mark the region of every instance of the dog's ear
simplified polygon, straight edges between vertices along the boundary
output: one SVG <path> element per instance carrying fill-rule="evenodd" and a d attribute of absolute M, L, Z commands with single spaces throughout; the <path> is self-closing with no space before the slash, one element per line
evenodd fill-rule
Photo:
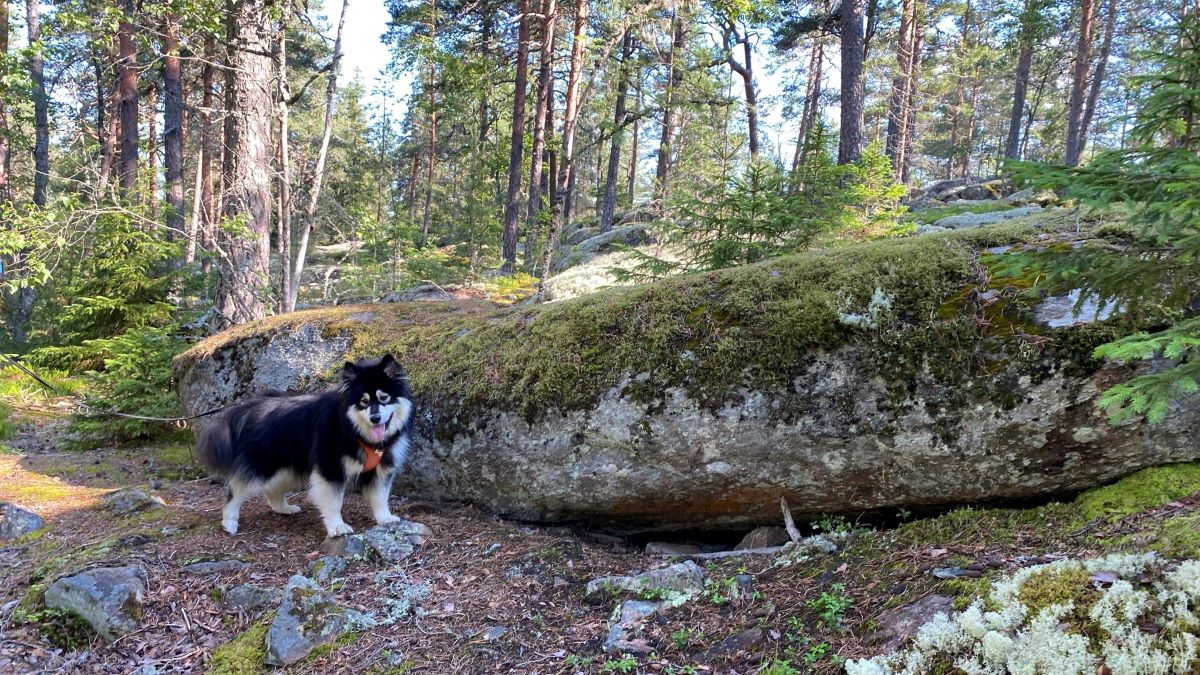
<path fill-rule="evenodd" d="M 357 376 L 359 371 L 355 363 L 348 361 L 346 361 L 343 367 L 342 374 L 342 380 L 343 384 L 353 381 Z"/>
<path fill-rule="evenodd" d="M 380 365 L 383 367 L 385 375 L 389 377 L 389 378 L 403 376 L 403 372 L 399 364 L 392 354 L 388 353 L 381 358 Z"/>

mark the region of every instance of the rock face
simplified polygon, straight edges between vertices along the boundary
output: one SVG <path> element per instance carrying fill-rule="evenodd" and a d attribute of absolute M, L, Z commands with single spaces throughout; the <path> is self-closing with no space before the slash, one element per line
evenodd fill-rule
<path fill-rule="evenodd" d="M 45 591 L 45 603 L 47 607 L 69 610 L 84 619 L 98 635 L 110 641 L 135 629 L 141 618 L 143 598 L 146 591 L 145 574 L 138 566 L 127 566 L 111 568 L 95 568 L 57 579 Z"/>
<path fill-rule="evenodd" d="M 1109 426 L 1095 399 L 1130 371 L 1091 360 L 1091 350 L 1110 337 L 1097 325 L 1051 328 L 1039 325 L 1023 299 L 1001 300 L 987 307 L 988 326 L 978 322 L 980 286 L 976 252 L 1043 235 L 1007 224 L 775 259 L 744 268 L 686 276 L 539 306 L 496 309 L 460 302 L 334 308 L 271 319 L 216 336 L 178 357 L 175 372 L 185 410 L 199 412 L 269 386 L 305 389 L 333 380 L 342 360 L 391 350 L 405 366 L 417 398 L 413 448 L 394 492 L 414 498 L 468 500 L 506 516 L 533 521 L 582 521 L 620 531 L 777 525 L 779 496 L 785 495 L 797 516 L 925 507 L 1059 494 L 1103 484 L 1145 466 L 1199 458 L 1200 402 L 1184 399 L 1164 424 Z M 1048 337 L 1032 346 L 1013 334 Z"/>
<path fill-rule="evenodd" d="M 165 501 L 160 497 L 140 488 L 134 488 L 120 489 L 105 495 L 102 499 L 103 506 L 114 515 L 127 515 L 137 512 L 160 508 L 166 506 Z"/>
<path fill-rule="evenodd" d="M 0 502 L 0 541 L 14 539 L 37 531 L 44 527 L 44 520 L 37 514 L 13 504 L 5 502 Z"/>
<path fill-rule="evenodd" d="M 1009 210 L 984 213 L 968 213 L 951 216 L 937 220 L 930 227 L 935 231 L 942 228 L 953 230 L 959 229 L 979 227 L 990 225 L 1040 212 L 1042 207 L 1034 205 L 1017 208 Z"/>

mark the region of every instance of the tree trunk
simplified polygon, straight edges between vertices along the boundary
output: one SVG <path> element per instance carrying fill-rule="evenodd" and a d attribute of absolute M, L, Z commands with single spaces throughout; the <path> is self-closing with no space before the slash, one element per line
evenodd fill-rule
<path fill-rule="evenodd" d="M 629 170 L 627 178 L 627 185 L 629 204 L 632 208 L 635 202 L 637 173 L 639 158 L 639 146 L 640 114 L 642 110 L 642 78 L 639 72 L 637 91 L 637 107 L 636 116 L 632 124 L 631 133 Z"/>
<path fill-rule="evenodd" d="M 626 115 L 626 100 L 630 77 L 629 69 L 634 39 L 630 28 L 626 28 L 623 33 L 621 51 L 621 67 L 616 90 L 613 123 L 613 130 L 604 185 L 599 224 L 599 232 L 604 233 L 610 231 L 613 226 L 617 183 Z"/>
<path fill-rule="evenodd" d="M 119 153 L 117 172 L 122 199 L 132 201 L 135 197 L 138 167 L 138 120 L 137 59 L 133 19 L 136 10 L 134 0 L 118 0 L 118 8 L 122 14 L 118 26 L 118 42 L 119 48 L 117 97 L 118 113 L 120 122 Z"/>
<path fill-rule="evenodd" d="M 5 224 L 2 219 L 5 207 L 11 202 L 12 194 L 9 179 L 11 164 L 10 126 L 8 116 L 8 98 L 4 95 L 0 100 L 0 226 Z M 0 58 L 9 59 L 9 43 L 10 39 L 9 18 L 9 7 L 7 2 L 2 2 L 0 6 Z"/>
<path fill-rule="evenodd" d="M 219 329 L 264 317 L 267 305 L 264 297 L 269 285 L 269 232 L 271 207 L 271 142 L 273 114 L 270 0 L 241 0 L 233 5 L 227 15 L 226 30 L 229 43 L 237 46 L 229 51 L 226 85 L 225 151 L 222 192 L 224 216 L 241 227 L 223 229 L 222 253 L 214 309 L 214 328 Z"/>
<path fill-rule="evenodd" d="M 217 55 L 214 37 L 210 36 L 205 39 L 204 48 L 204 62 L 201 73 L 202 99 L 200 155 L 198 168 L 200 185 L 199 232 L 201 248 L 209 253 L 213 252 L 216 233 L 217 212 L 214 197 L 212 163 L 218 157 L 213 111 L 215 103 L 215 62 Z M 206 276 L 211 270 L 212 261 L 209 254 L 202 262 L 202 271 Z"/>
<path fill-rule="evenodd" d="M 838 164 L 849 164 L 860 160 L 864 143 L 864 93 L 863 70 L 864 43 L 863 10 L 862 0 L 843 0 L 840 15 L 841 39 L 841 91 L 840 132 L 838 156 Z"/>
<path fill-rule="evenodd" d="M 300 234 L 297 246 L 288 296 L 284 308 L 284 312 L 291 312 L 295 310 L 301 278 L 305 267 L 307 250 L 310 239 L 316 228 L 316 212 L 325 172 L 325 167 L 332 131 L 336 91 L 337 71 L 342 54 L 342 37 L 347 7 L 349 0 L 343 0 L 334 46 L 333 59 L 327 81 L 325 107 L 323 125 L 323 134 L 302 220 Z M 429 197 L 427 193 L 426 204 L 426 225 L 428 219 Z"/>
<path fill-rule="evenodd" d="M 584 46 L 589 6 L 588 0 L 576 0 L 571 59 L 564 109 L 562 167 L 555 196 L 551 222 L 542 259 L 541 272 L 539 276 L 538 295 L 544 297 L 545 285 L 556 248 L 556 242 L 564 223 L 567 198 L 575 168 L 574 143 L 577 119 L 580 106 L 579 95 L 581 74 L 584 57 Z"/>
<path fill-rule="evenodd" d="M 414 150 L 413 154 L 407 198 L 406 197 L 409 222 L 415 222 L 416 196 L 417 183 L 419 178 L 420 158 L 420 153 Z"/>
<path fill-rule="evenodd" d="M 503 222 L 502 256 L 503 260 L 501 271 L 505 274 L 510 274 L 515 270 L 518 235 L 518 221 L 520 213 L 520 198 L 522 171 L 527 81 L 528 46 L 529 40 L 529 0 L 520 0 L 519 11 L 518 43 L 516 57 L 516 80 L 514 86 L 513 110 L 511 127 L 507 193 Z"/>
<path fill-rule="evenodd" d="M 1065 164 L 1070 167 L 1078 166 L 1082 155 L 1082 144 L 1084 135 L 1083 120 L 1085 97 L 1091 58 L 1091 50 L 1094 28 L 1094 0 L 1081 0 L 1080 9 L 1080 23 L 1079 36 L 1073 70 L 1072 83 L 1067 113 L 1067 134 L 1065 152 Z"/>
<path fill-rule="evenodd" d="M 1031 71 L 1034 48 L 1034 23 L 1037 19 L 1035 0 L 1025 0 L 1024 8 L 1021 19 L 1019 50 L 1013 93 L 1013 103 L 1010 114 L 1008 132 L 1003 156 L 1011 159 L 1020 159 L 1021 128 Z"/>
<path fill-rule="evenodd" d="M 904 160 L 905 138 L 907 131 L 908 108 L 910 104 L 908 97 L 914 61 L 916 0 L 902 0 L 901 19 L 896 53 L 897 57 L 897 74 L 893 79 L 889 102 L 886 144 L 886 151 L 892 163 L 894 175 L 899 176 Z"/>
<path fill-rule="evenodd" d="M 737 74 L 742 78 L 747 112 L 748 134 L 748 141 L 751 163 L 757 163 L 759 155 L 759 144 L 758 115 L 752 65 L 752 52 L 749 33 L 743 35 L 738 32 L 735 24 L 731 21 L 726 28 L 726 46 L 727 62 L 733 72 Z M 744 64 L 740 63 L 734 58 L 732 49 L 733 45 L 729 44 L 730 35 L 743 46 Z"/>
<path fill-rule="evenodd" d="M 184 104 L 181 62 L 179 54 L 179 16 L 174 13 L 168 13 L 165 20 L 166 24 L 162 46 L 164 54 L 163 66 L 164 118 L 163 138 L 166 186 L 168 210 L 166 222 L 168 239 L 182 235 L 185 220 L 184 183 L 184 137 L 183 120 Z"/>
<path fill-rule="evenodd" d="M 1092 121 L 1103 85 L 1108 60 L 1111 53 L 1113 39 L 1118 8 L 1116 0 L 1109 0 L 1107 12 L 1105 31 L 1086 102 L 1080 126 L 1078 146 L 1080 157 L 1085 149 Z"/>
<path fill-rule="evenodd" d="M 914 18 L 914 28 L 913 57 L 911 67 L 911 72 L 908 82 L 909 89 L 906 96 L 906 118 L 904 139 L 904 144 L 898 177 L 901 183 L 907 185 L 910 181 L 910 173 L 913 155 L 912 148 L 916 132 L 917 97 L 920 78 L 921 54 L 924 42 L 927 5 L 925 0 L 918 0 Z"/>
<path fill-rule="evenodd" d="M 668 67 L 669 75 L 663 110 L 663 119 L 657 158 L 655 178 L 655 207 L 660 213 L 664 211 L 668 192 L 669 172 L 674 151 L 673 146 L 675 127 L 675 99 L 678 94 L 677 90 L 682 84 L 683 74 L 682 61 L 684 57 L 683 51 L 687 36 L 686 19 L 677 7 L 673 22 L 673 38 L 672 47 L 668 55 Z"/>
<path fill-rule="evenodd" d="M 147 93 L 148 105 L 146 110 L 148 131 L 147 140 L 147 174 L 150 179 L 147 188 L 148 216 L 150 221 L 156 223 L 157 230 L 158 212 L 158 192 L 157 187 L 158 165 L 158 129 L 157 125 L 159 102 L 159 89 L 157 81 L 151 81 Z"/>
<path fill-rule="evenodd" d="M 815 37 L 810 55 L 808 74 L 806 82 L 805 102 L 803 108 L 800 127 L 797 137 L 797 145 L 794 153 L 792 171 L 796 172 L 807 160 L 807 148 L 809 141 L 809 137 L 815 124 L 818 113 L 820 99 L 822 95 L 823 81 L 824 44 L 819 37 Z"/>
<path fill-rule="evenodd" d="M 288 304 L 293 296 L 292 289 L 292 244 L 290 174 L 290 104 L 291 94 L 288 82 L 287 63 L 287 36 L 290 14 L 285 10 L 284 17 L 280 22 L 276 66 L 278 85 L 278 98 L 279 136 L 277 146 L 278 157 L 277 222 L 277 245 L 281 263 L 280 284 L 280 312 L 288 312 Z"/>
<path fill-rule="evenodd" d="M 530 180 L 526 229 L 525 267 L 530 273 L 534 271 L 534 254 L 537 242 L 538 214 L 542 207 L 546 185 L 543 181 L 543 171 L 547 145 L 547 136 L 553 134 L 551 112 L 553 97 L 553 86 L 554 36 L 557 18 L 557 0 L 543 0 L 541 7 L 542 17 L 540 41 L 539 67 L 532 134 Z"/>
<path fill-rule="evenodd" d="M 430 128 L 428 154 L 427 177 L 425 188 L 424 203 L 420 241 L 420 247 L 425 247 L 428 241 L 428 236 L 431 217 L 432 201 L 436 163 L 436 153 L 438 117 L 436 91 L 436 57 L 437 11 L 436 0 L 429 0 L 430 15 L 429 20 L 430 36 L 429 75 L 428 90 L 430 113 Z"/>
<path fill-rule="evenodd" d="M 45 87 L 43 50 L 38 48 L 31 51 L 29 62 L 34 108 L 35 138 L 33 155 L 34 161 L 34 184 L 32 198 L 35 205 L 40 208 L 45 207 L 47 200 L 49 173 L 49 130 L 48 111 L 49 101 Z M 28 44 L 37 44 L 41 41 L 39 0 L 26 0 Z"/>

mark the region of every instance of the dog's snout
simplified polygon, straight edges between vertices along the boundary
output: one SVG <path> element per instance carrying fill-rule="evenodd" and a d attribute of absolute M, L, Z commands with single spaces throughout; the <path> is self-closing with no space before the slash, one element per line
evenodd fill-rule
<path fill-rule="evenodd" d="M 382 418 L 380 414 L 374 414 L 370 415 L 370 417 L 371 422 L 376 424 L 380 422 Z"/>

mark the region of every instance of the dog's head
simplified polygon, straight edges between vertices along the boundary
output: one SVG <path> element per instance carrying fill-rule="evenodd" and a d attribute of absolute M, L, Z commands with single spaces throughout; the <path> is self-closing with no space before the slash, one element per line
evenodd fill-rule
<path fill-rule="evenodd" d="M 346 415 L 360 437 L 371 444 L 381 444 L 401 432 L 411 417 L 413 405 L 406 374 L 392 355 L 388 354 L 378 359 L 367 359 L 345 363 L 340 389 L 343 393 L 346 404 Z"/>

